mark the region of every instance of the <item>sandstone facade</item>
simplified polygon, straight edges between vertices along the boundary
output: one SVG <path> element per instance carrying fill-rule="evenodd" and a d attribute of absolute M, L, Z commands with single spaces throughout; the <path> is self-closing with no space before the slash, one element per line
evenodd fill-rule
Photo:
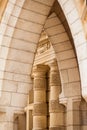
<path fill-rule="evenodd" d="M 0 130 L 48 130 L 87 130 L 87 1 L 85 0 L 4 0 L 0 0 Z"/>

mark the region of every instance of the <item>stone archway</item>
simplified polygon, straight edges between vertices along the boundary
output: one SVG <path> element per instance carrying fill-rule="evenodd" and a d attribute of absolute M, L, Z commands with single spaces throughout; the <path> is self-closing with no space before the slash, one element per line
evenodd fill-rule
<path fill-rule="evenodd" d="M 27 102 L 27 98 L 29 87 L 31 88 L 32 87 L 32 83 L 30 75 L 34 57 L 34 54 L 36 49 L 37 43 L 39 39 L 41 31 L 54 1 L 49 1 L 51 0 L 45 1 L 33 0 L 31 1 L 25 1 L 24 7 L 23 5 L 23 1 L 17 1 L 15 5 L 14 6 L 15 1 L 11 2 L 10 0 L 7 6 L 7 16 L 6 18 L 4 14 L 1 25 L 1 28 L 5 27 L 4 28 L 0 37 L 1 43 L 1 57 L 0 61 L 1 79 L 0 81 L 1 85 L 1 92 L 2 92 L 0 104 L 1 108 L 1 110 L 3 113 L 13 109 L 13 113 L 17 107 L 18 113 L 19 111 L 23 112 L 23 108 L 24 108 Z M 74 13 L 72 9 L 74 8 L 77 13 L 77 11 L 75 7 L 75 5 L 72 1 L 67 1 L 61 0 L 57 2 L 59 2 L 66 17 L 73 36 L 75 46 L 77 54 L 77 58 L 78 58 L 81 77 L 82 83 L 82 87 L 83 97 L 86 96 L 85 90 L 87 83 L 85 76 L 87 76 L 86 69 L 87 71 L 87 66 L 85 66 L 87 63 L 86 57 L 87 47 L 82 55 L 80 55 L 79 50 L 85 47 L 86 40 L 83 33 L 82 26 L 81 27 L 79 31 L 79 27 L 76 31 L 74 28 L 76 24 L 75 22 L 80 22 L 80 18 L 78 17 L 78 13 L 75 14 L 77 14 L 74 20 L 77 20 L 73 22 L 75 23 L 71 23 L 72 20 L 71 15 Z M 70 3 L 71 2 L 72 2 L 72 8 L 68 8 Z M 67 71 L 63 71 L 64 75 L 68 72 Z M 38 7 L 34 9 L 35 5 L 38 5 Z M 43 10 L 39 9 L 39 7 L 43 7 Z M 78 42 L 81 46 L 76 45 Z M 42 11 L 46 9 L 46 12 Z M 26 27 L 24 23 L 24 22 L 26 22 Z M 64 79 L 65 82 L 68 79 Z M 64 78 L 63 74 L 61 77 Z M 33 30 L 32 32 L 33 28 L 34 26 L 34 32 Z M 3 106 L 5 108 L 2 110 Z M 82 42 L 83 43 L 85 44 L 83 46 Z M 32 28 L 28 28 L 32 26 Z M 69 73 L 71 73 L 72 69 Z M 8 119 L 6 120 L 9 120 L 9 116 Z M 65 38 L 67 37 L 66 35 Z M 81 40 L 80 38 L 81 35 Z M 23 55 L 24 57 L 21 56 Z M 71 79 L 72 81 L 72 76 Z"/>
<path fill-rule="evenodd" d="M 80 87 L 80 82 L 79 75 L 78 66 L 76 62 L 77 62 L 76 57 L 71 41 L 70 41 L 66 31 L 61 23 L 61 22 L 58 18 L 55 13 L 54 13 L 50 15 L 46 22 L 45 27 L 44 25 L 45 30 L 47 33 L 52 44 L 53 44 L 54 50 L 56 49 L 56 56 L 60 73 L 61 75 L 62 89 L 62 93 L 60 97 L 60 102 L 66 106 L 67 108 L 67 117 L 66 115 L 67 121 L 67 126 L 66 124 L 67 129 L 75 129 L 80 128 L 80 118 L 78 118 L 78 119 L 76 117 L 74 113 L 74 106 L 75 106 L 77 110 L 76 111 L 79 115 L 79 107 L 81 98 Z M 68 75 L 70 70 L 71 73 L 75 72 L 73 73 L 76 75 L 78 75 L 75 79 L 73 79 L 74 77 L 71 78 L 72 75 Z M 62 62 L 64 63 L 65 62 L 64 66 L 62 68 L 60 62 L 64 61 Z M 68 117 L 71 115 L 73 115 L 71 118 L 71 122 L 70 119 L 68 121 Z M 75 117 L 77 120 L 77 121 L 74 122 Z M 74 63 L 72 62 L 72 63 L 69 61 L 75 61 Z M 72 106 L 71 108 L 69 107 L 70 105 Z M 68 80 L 65 80 L 66 78 Z M 63 79 L 64 77 L 65 79 Z M 77 86 L 77 90 L 76 88 Z M 72 121 L 73 119 L 73 123 Z M 64 45 L 61 45 L 62 44 Z M 74 119 L 73 117 L 74 116 Z"/>
<path fill-rule="evenodd" d="M 87 75 L 86 74 L 84 70 L 84 69 L 86 70 L 87 69 L 85 65 L 83 64 L 86 64 L 86 40 L 84 36 L 83 29 L 81 23 L 81 21 L 78 14 L 74 1 L 64 1 L 60 0 L 58 1 L 65 15 L 69 25 L 70 29 L 71 30 L 74 41 L 75 46 L 77 54 L 77 58 L 79 62 L 80 73 L 82 82 L 81 81 L 82 85 L 82 93 L 84 98 L 86 97 L 85 92 L 86 86 L 85 88 L 86 84 L 86 79 L 83 77 Z M 1 28 L 2 32 L 1 36 L 0 40 L 1 38 L 1 46 L 2 50 L 6 50 L 6 55 L 4 55 L 4 58 L 7 58 L 7 55 L 9 50 L 9 46 L 11 42 L 12 36 L 15 29 L 14 27 L 16 27 L 16 24 L 18 20 L 18 18 L 22 10 L 21 10 L 24 3 L 24 1 L 20 1 L 14 2 L 16 1 L 10 2 L 9 0 L 6 11 L 4 14 L 3 19 L 2 17 Z M 51 6 L 52 5 L 54 1 L 48 1 L 45 6 L 46 11 L 45 13 L 47 17 L 48 10 L 50 10 Z M 45 1 L 43 2 L 38 1 L 35 3 L 39 3 L 38 6 L 39 8 L 39 4 L 41 4 L 45 5 Z M 3 63 L 3 67 L 4 66 L 3 70 L 5 70 L 5 60 L 0 59 Z M 81 54 L 79 53 L 81 49 L 84 49 L 85 50 L 84 53 Z M 35 5 L 34 1 L 30 2 L 29 0 L 30 3 L 28 4 L 33 5 L 32 7 L 34 7 L 34 3 Z M 73 22 L 71 16 L 71 15 L 72 14 L 70 13 L 75 14 L 77 15 L 73 16 Z M 77 22 L 79 26 L 76 30 L 75 28 L 77 25 Z M 7 34 L 10 29 L 10 33 L 8 37 L 8 34 Z M 72 5 L 70 9 L 69 6 L 71 5 Z M 1 81 L 1 85 L 2 83 L 4 81 Z M 36 12 L 40 11 L 36 9 L 37 10 Z M 4 28 L 2 31 L 3 26 Z M 5 48 L 3 47 L 4 44 Z M 48 9 L 46 9 L 47 8 L 48 5 Z M 32 8 L 33 11 L 34 8 Z M 29 8 L 31 11 L 30 7 Z M 17 14 L 16 12 L 17 9 Z M 72 22 L 70 22 L 71 20 Z M 38 31 L 40 31 L 39 29 Z M 2 55 L 1 57 L 3 57 Z M 11 14 L 13 15 L 10 15 Z M 3 45 L 2 44 L 3 42 Z M 82 46 L 79 46 L 80 45 Z"/>
<path fill-rule="evenodd" d="M 60 104 L 61 103 L 65 105 L 67 109 L 66 116 L 66 129 L 68 130 L 80 129 L 80 110 L 79 110 L 81 99 L 81 90 L 80 81 L 78 65 L 75 52 L 70 39 L 60 20 L 55 13 L 52 13 L 48 18 L 46 22 L 44 27 L 52 44 L 53 44 L 54 50 L 56 50 L 56 56 L 58 64 L 61 79 L 62 87 L 62 92 L 59 97 Z M 77 120 L 77 116 L 74 112 L 75 110 L 79 117 Z M 74 76 L 72 75 L 76 75 Z"/>
<path fill-rule="evenodd" d="M 69 98 L 70 97 L 74 97 L 75 99 L 75 95 L 76 95 L 76 97 L 80 98 L 81 94 L 80 89 L 81 85 L 80 87 L 80 79 L 79 74 L 78 65 L 75 52 L 74 53 L 74 49 L 70 40 L 69 39 L 68 35 L 63 26 L 61 22 L 58 18 L 56 14 L 54 12 L 47 20 L 45 26 L 45 31 L 46 31 L 51 42 L 53 46 L 56 53 L 56 56 L 58 64 L 59 69 L 61 76 L 61 78 L 62 88 L 63 86 L 62 90 L 61 99 L 62 97 L 63 96 L 64 99 L 64 95 L 62 95 L 63 94 L 65 94 L 65 99 L 67 96 L 68 98 L 68 96 L 65 92 L 64 88 L 66 89 L 66 87 L 64 87 L 64 85 L 68 84 L 72 86 L 72 87 L 71 87 L 71 94 L 71 96 L 69 92 Z M 72 90 L 72 88 L 73 87 L 77 86 L 79 87 L 77 87 L 77 91 L 76 93 L 72 92 L 75 89 L 73 88 Z M 76 78 L 72 76 L 75 74 L 76 76 Z M 72 94 L 76 94 L 74 95 L 72 95 Z"/>
<path fill-rule="evenodd" d="M 33 82 L 33 90 L 30 91 L 29 96 L 29 102 L 26 108 L 25 107 L 27 118 L 26 126 L 26 130 L 37 129 L 65 129 L 65 109 L 63 105 L 59 104 L 59 95 L 61 92 L 61 85 L 60 76 L 57 65 L 55 54 L 54 50 L 45 32 L 43 32 L 39 41 L 38 47 L 37 50 L 37 54 L 36 52 L 33 68 L 32 73 L 34 81 Z M 33 124 L 31 129 L 31 119 Z M 33 101 L 31 103 L 31 99 L 32 97 Z M 31 109 L 33 114 L 31 116 Z"/>

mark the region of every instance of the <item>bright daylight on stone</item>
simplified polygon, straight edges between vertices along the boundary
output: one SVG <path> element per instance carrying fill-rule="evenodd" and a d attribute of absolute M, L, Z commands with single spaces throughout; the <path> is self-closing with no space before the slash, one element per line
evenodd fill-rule
<path fill-rule="evenodd" d="M 0 130 L 87 130 L 87 0 L 0 0 Z"/>

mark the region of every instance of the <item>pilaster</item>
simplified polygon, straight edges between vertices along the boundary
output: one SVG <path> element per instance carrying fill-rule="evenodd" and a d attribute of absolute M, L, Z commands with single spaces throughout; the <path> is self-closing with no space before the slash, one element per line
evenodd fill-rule
<path fill-rule="evenodd" d="M 66 122 L 67 130 L 81 130 L 81 126 L 80 117 L 80 104 L 81 100 L 79 98 L 73 99 L 74 98 L 69 98 L 67 104 L 67 109 L 66 118 Z"/>

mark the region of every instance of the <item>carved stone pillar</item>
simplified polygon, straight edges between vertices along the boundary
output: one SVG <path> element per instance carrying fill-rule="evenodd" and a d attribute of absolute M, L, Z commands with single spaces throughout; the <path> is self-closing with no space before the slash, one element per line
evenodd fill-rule
<path fill-rule="evenodd" d="M 33 87 L 34 91 L 34 103 L 33 118 L 33 130 L 46 130 L 47 128 L 47 110 L 46 95 L 46 77 L 47 67 L 45 66 L 37 66 L 35 70 L 34 71 L 34 89 Z"/>
<path fill-rule="evenodd" d="M 80 115 L 80 109 L 79 111 L 80 107 L 80 100 L 78 99 L 68 99 L 67 105 L 67 109 L 66 118 L 67 119 L 66 122 L 67 130 L 80 130 L 81 128 Z"/>
<path fill-rule="evenodd" d="M 63 105 L 60 105 L 59 102 L 59 96 L 61 87 L 60 80 L 60 76 L 58 71 L 57 64 L 58 63 L 54 62 L 50 64 L 50 98 L 49 105 L 50 119 L 50 128 L 48 129 L 53 130 L 61 130 L 59 129 L 64 130 L 64 109 Z"/>

